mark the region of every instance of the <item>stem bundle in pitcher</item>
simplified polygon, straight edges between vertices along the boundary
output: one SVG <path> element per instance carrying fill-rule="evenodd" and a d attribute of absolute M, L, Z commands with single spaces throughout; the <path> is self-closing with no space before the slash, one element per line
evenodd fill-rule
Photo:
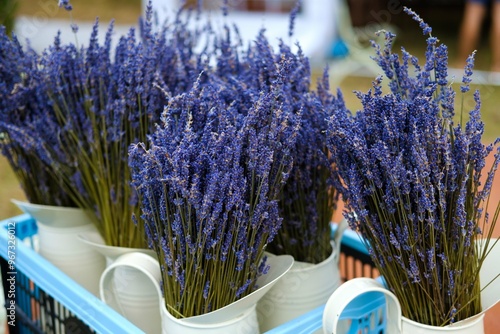
<path fill-rule="evenodd" d="M 113 23 L 109 27 L 103 43 L 99 42 L 97 20 L 87 45 L 80 47 L 73 44 L 63 44 L 58 34 L 53 44 L 40 55 L 31 50 L 23 50 L 15 38 L 11 40 L 2 32 L 1 60 L 3 65 L 1 75 L 6 83 L 1 89 L 6 98 L 1 110 L 2 149 L 19 177 L 29 198 L 39 202 L 33 194 L 45 190 L 42 176 L 48 176 L 70 200 L 62 201 L 56 192 L 45 191 L 41 197 L 50 198 L 44 204 L 71 204 L 89 210 L 93 215 L 95 223 L 106 244 L 125 247 L 146 247 L 144 231 L 132 223 L 132 215 L 139 212 L 137 194 L 132 186 L 128 161 L 128 148 L 130 144 L 146 140 L 146 136 L 154 130 L 169 96 L 173 96 L 188 89 L 197 77 L 199 60 L 192 50 L 196 42 L 194 29 L 187 29 L 190 13 L 182 11 L 158 30 L 152 28 L 152 10 L 150 6 L 138 33 L 133 28 L 113 44 Z M 71 9 L 67 1 L 62 1 L 61 5 Z"/>
<path fill-rule="evenodd" d="M 212 82 L 200 82 L 189 92 L 171 100 L 163 118 L 164 122 L 151 137 L 148 145 L 140 144 L 131 146 L 130 159 L 134 183 L 141 198 L 142 218 L 151 248 L 155 249 L 161 264 L 165 302 L 168 310 L 174 316 L 180 318 L 199 315 L 224 307 L 254 291 L 258 277 L 269 270 L 264 255 L 265 246 L 272 241 L 281 225 L 278 209 L 279 195 L 292 165 L 290 151 L 295 142 L 301 114 L 292 114 L 280 76 L 270 85 L 270 90 L 253 96 L 251 87 L 247 92 L 238 88 L 246 84 L 232 77 L 229 82 L 207 79 Z M 286 68 L 286 63 L 277 65 Z"/>
<path fill-rule="evenodd" d="M 419 22 L 427 39 L 426 63 L 421 66 L 416 59 L 403 49 L 401 57 L 391 51 L 394 35 L 387 33 L 385 48 L 375 45 L 376 59 L 388 80 L 390 92 L 383 94 L 382 77 L 376 78 L 369 93 L 357 93 L 363 108 L 353 115 L 345 107 L 337 108 L 329 121 L 329 148 L 337 165 L 336 184 L 347 203 L 347 217 L 352 227 L 364 237 L 372 258 L 391 291 L 395 293 L 407 318 L 423 324 L 442 326 L 465 319 L 479 313 L 481 309 L 479 273 L 488 247 L 499 212 L 498 203 L 494 216 L 486 214 L 494 175 L 500 160 L 498 141 L 488 146 L 482 143 L 483 124 L 480 117 L 480 92 L 473 93 L 476 105 L 469 113 L 469 120 L 463 125 L 461 115 L 455 116 L 455 93 L 448 80 L 447 48 L 431 35 L 431 28 L 414 13 L 406 9 Z M 467 61 L 461 94 L 467 93 L 472 73 L 473 55 Z M 490 153 L 495 156 L 491 169 L 485 170 L 485 159 Z M 481 251 L 480 243 L 485 243 L 487 247 Z"/>

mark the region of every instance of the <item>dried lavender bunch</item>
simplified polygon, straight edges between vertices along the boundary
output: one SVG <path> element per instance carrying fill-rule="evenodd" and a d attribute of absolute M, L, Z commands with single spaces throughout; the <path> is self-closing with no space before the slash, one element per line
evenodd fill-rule
<path fill-rule="evenodd" d="M 134 182 L 141 199 L 142 217 L 150 245 L 156 252 L 162 265 L 163 289 L 167 308 L 172 315 L 181 318 L 203 314 L 223 307 L 254 291 L 257 278 L 268 270 L 264 257 L 265 246 L 274 238 L 281 223 L 278 207 L 278 198 L 292 166 L 290 151 L 295 143 L 301 115 L 293 113 L 284 89 L 286 78 L 290 70 L 286 62 L 274 64 L 273 70 L 278 72 L 268 91 L 255 95 L 249 90 L 239 89 L 247 84 L 235 78 L 222 78 L 211 72 L 204 72 L 192 90 L 170 100 L 163 119 L 163 123 L 151 137 L 148 144 L 131 145 L 130 162 Z"/>
<path fill-rule="evenodd" d="M 130 171 L 128 167 L 128 148 L 131 143 L 144 141 L 157 122 L 169 97 L 189 89 L 199 72 L 202 63 L 192 49 L 196 42 L 194 30 L 186 29 L 190 16 L 181 12 L 170 22 L 166 22 L 158 31 L 152 28 L 152 11 L 150 6 L 141 25 L 140 38 L 136 38 L 134 28 L 126 36 L 122 36 L 113 51 L 111 46 L 113 29 L 110 25 L 103 44 L 98 43 L 98 21 L 86 47 L 78 48 L 74 45 L 62 45 L 58 36 L 52 46 L 28 65 L 29 70 L 17 73 L 15 66 L 8 75 L 21 78 L 28 73 L 41 83 L 33 89 L 45 108 L 28 105 L 21 101 L 13 107 L 12 112 L 17 113 L 22 110 L 30 115 L 29 124 L 6 122 L 25 132 L 30 129 L 29 136 L 36 139 L 30 150 L 30 154 L 43 163 L 54 178 L 61 180 L 65 190 L 80 207 L 91 209 L 95 214 L 97 226 L 106 243 L 110 245 L 129 247 L 145 247 L 144 232 L 134 226 L 131 218 L 133 213 L 138 213 L 137 195 L 130 183 Z M 26 136 L 9 137 L 21 145 L 25 140 Z M 25 81 L 17 80 L 16 85 L 22 87 Z M 49 121 L 52 132 L 46 131 L 49 127 Z"/>
<path fill-rule="evenodd" d="M 330 98 L 327 71 L 318 86 L 316 92 L 310 89 L 310 79 L 311 75 L 309 63 L 299 47 L 296 53 L 292 52 L 289 46 L 281 41 L 279 50 L 272 50 L 263 30 L 257 37 L 251 47 L 243 51 L 236 40 L 232 42 L 229 28 L 226 28 L 225 38 L 219 37 L 216 43 L 218 52 L 216 74 L 222 78 L 239 77 L 244 85 L 238 89 L 245 89 L 251 95 L 258 95 L 260 91 L 270 91 L 270 83 L 276 80 L 276 71 L 272 70 L 280 59 L 286 59 L 292 69 L 283 84 L 283 92 L 291 102 L 293 113 L 301 113 L 301 125 L 296 143 L 291 152 L 294 160 L 294 164 L 280 198 L 279 206 L 283 224 L 276 237 L 267 249 L 276 254 L 289 254 L 299 261 L 318 263 L 324 260 L 331 254 L 330 233 L 330 223 L 336 204 L 336 193 L 331 180 L 331 164 L 327 155 L 325 131 L 327 127 L 326 120 Z"/>
<path fill-rule="evenodd" d="M 297 141 L 291 153 L 294 160 L 294 166 L 290 173 L 289 178 L 283 190 L 280 202 L 280 214 L 283 219 L 282 227 L 275 239 L 268 249 L 275 254 L 290 254 L 298 261 L 313 263 L 320 263 L 330 256 L 332 249 L 330 242 L 331 231 L 330 222 L 336 207 L 337 193 L 331 181 L 332 166 L 326 145 L 326 134 L 327 124 L 326 119 L 328 115 L 330 102 L 326 93 L 329 89 L 327 70 L 318 85 L 317 93 L 309 89 L 311 75 L 308 60 L 300 53 L 296 56 L 292 55 L 289 49 L 282 47 L 281 54 L 288 54 L 293 61 L 294 72 L 287 79 L 287 90 L 291 92 L 294 107 L 302 112 L 302 122 Z"/>
<path fill-rule="evenodd" d="M 291 154 L 294 158 L 294 165 L 280 200 L 280 216 L 284 217 L 282 228 L 268 250 L 276 254 L 292 254 L 296 260 L 315 263 L 323 261 L 331 254 L 330 235 L 330 221 L 336 206 L 337 195 L 330 178 L 332 165 L 327 156 L 325 132 L 327 126 L 325 118 L 330 109 L 331 97 L 329 92 L 327 70 L 315 91 L 310 90 L 310 68 L 308 60 L 302 53 L 299 46 L 297 54 L 293 53 L 287 45 L 282 42 L 277 53 L 273 51 L 262 31 L 250 48 L 244 52 L 238 52 L 238 43 L 232 44 L 229 36 L 219 41 L 220 55 L 217 62 L 217 74 L 225 77 L 238 76 L 245 83 L 244 90 L 269 90 L 269 82 L 275 80 L 276 73 L 269 70 L 273 68 L 273 63 L 284 57 L 291 63 L 294 69 L 287 78 L 285 84 L 285 91 L 293 102 L 293 110 L 302 112 L 302 121 L 298 139 Z"/>
<path fill-rule="evenodd" d="M 373 89 L 366 94 L 358 93 L 363 108 L 354 115 L 347 110 L 339 97 L 329 122 L 328 145 L 337 168 L 334 181 L 348 205 L 346 216 L 352 227 L 365 238 L 372 258 L 392 291 L 398 298 L 405 317 L 423 324 L 442 326 L 473 316 L 481 311 L 479 271 L 486 252 L 480 252 L 475 240 L 479 237 L 485 237 L 485 245 L 489 243 L 500 209 L 498 203 L 493 218 L 483 214 L 487 209 L 494 175 L 498 166 L 500 157 L 498 141 L 486 147 L 481 141 L 483 126 L 480 117 L 480 92 L 473 93 L 477 105 L 470 112 L 466 124 L 454 123 L 454 103 L 455 93 L 447 80 L 447 48 L 431 35 L 431 28 L 411 10 L 405 9 L 420 25 L 427 38 L 426 62 L 423 66 L 403 48 L 401 58 L 391 50 L 394 35 L 387 32 L 385 48 L 375 45 L 377 61 L 389 81 L 390 94 L 382 94 L 381 76 L 374 81 Z M 473 63 L 472 55 L 468 60 L 461 88 L 462 94 L 468 92 Z M 480 182 L 485 164 L 485 158 L 496 149 L 494 164 L 487 173 L 485 185 Z M 416 69 L 414 75 L 410 75 L 410 65 Z"/>
<path fill-rule="evenodd" d="M 18 180 L 28 200 L 33 203 L 37 204 L 67 206 L 75 206 L 73 199 L 65 190 L 60 178 L 56 177 L 38 157 L 34 152 L 37 144 L 35 132 L 33 128 L 36 123 L 40 122 L 50 108 L 50 104 L 45 96 L 41 93 L 44 89 L 44 82 L 38 70 L 32 66 L 39 62 L 39 56 L 31 50 L 24 52 L 16 37 L 9 38 L 4 27 L 0 27 L 0 88 L 0 147 Z M 52 142 L 57 140 L 53 119 L 45 119 L 45 125 L 39 130 L 44 132 Z M 61 161 L 68 158 L 60 156 Z"/>
<path fill-rule="evenodd" d="M 134 247 L 143 247 L 144 235 L 141 228 L 137 229 L 132 223 L 131 218 L 133 214 L 138 214 L 137 195 L 130 184 L 131 178 L 128 162 L 128 148 L 130 144 L 146 140 L 146 136 L 153 131 L 154 124 L 158 122 L 168 96 L 185 91 L 196 77 L 196 61 L 191 50 L 195 42 L 190 30 L 186 29 L 186 24 L 178 15 L 173 23 L 164 25 L 162 30 L 154 33 L 151 24 L 152 14 L 150 8 L 141 31 L 141 39 L 137 40 L 132 29 L 128 35 L 121 38 L 115 50 L 115 58 L 113 63 L 110 55 L 111 27 L 102 46 L 97 43 L 97 23 L 84 57 L 75 57 L 80 64 L 72 65 L 66 70 L 64 66 L 70 61 L 63 60 L 55 68 L 64 69 L 63 73 L 73 73 L 75 69 L 83 71 L 73 78 L 61 79 L 61 73 L 53 72 L 52 78 L 64 92 L 57 91 L 51 92 L 56 111 L 61 118 L 61 124 L 69 124 L 66 138 L 71 144 L 71 149 L 80 149 L 82 153 L 78 156 L 79 174 L 75 175 L 75 184 L 81 184 L 89 193 L 101 224 L 101 231 L 107 244 L 119 246 Z M 72 82 L 66 86 L 64 82 Z"/>

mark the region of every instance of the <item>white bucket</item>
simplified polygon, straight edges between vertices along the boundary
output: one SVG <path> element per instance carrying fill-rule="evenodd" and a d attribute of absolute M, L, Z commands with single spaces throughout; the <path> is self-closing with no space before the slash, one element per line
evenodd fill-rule
<path fill-rule="evenodd" d="M 332 252 L 329 257 L 319 264 L 314 264 L 296 261 L 290 270 L 284 276 L 258 303 L 257 309 L 261 331 L 267 331 L 298 317 L 326 303 L 331 294 L 341 285 L 341 278 L 338 265 L 340 250 L 340 241 L 343 232 L 347 226 L 347 222 L 343 220 L 338 229 L 335 240 L 331 242 Z"/>
<path fill-rule="evenodd" d="M 40 205 L 17 201 L 12 201 L 24 211 L 29 214 L 37 221 L 38 233 L 38 251 L 41 255 L 74 280 L 96 296 L 99 294 L 99 279 L 105 267 L 105 258 L 99 253 L 78 239 L 78 234 L 89 232 L 97 232 L 96 228 L 84 210 L 76 208 L 68 208 L 64 207 Z"/>
<path fill-rule="evenodd" d="M 210 333 L 259 333 L 259 327 L 255 307 L 257 303 L 272 287 L 293 265 L 293 258 L 287 255 L 273 257 L 266 262 L 270 267 L 269 271 L 258 279 L 257 283 L 258 289 L 250 294 L 229 305 L 209 313 L 180 320 L 173 317 L 167 311 L 160 286 L 161 278 L 160 266 L 157 260 L 146 254 L 131 252 L 118 257 L 104 272 L 101 278 L 100 285 L 101 299 L 147 333 L 175 334 L 180 333 L 198 333 L 202 327 Z M 164 302 L 160 306 L 160 300 Z"/>
<path fill-rule="evenodd" d="M 38 225 L 39 251 L 40 255 L 47 259 L 58 268 L 94 295 L 99 296 L 99 280 L 102 273 L 106 266 L 105 259 L 102 255 L 80 241 L 77 237 L 79 233 L 95 230 L 95 226 L 91 224 L 81 226 L 64 228 L 58 227 L 50 227 L 40 223 Z"/>
<path fill-rule="evenodd" d="M 164 305 L 162 305 L 162 322 L 163 334 L 196 334 L 200 332 L 211 334 L 227 333 L 256 334 L 264 331 L 261 327 L 259 331 L 259 323 L 257 318 L 256 305 L 280 281 L 292 267 L 294 261 L 292 256 L 286 255 L 269 257 L 267 263 L 270 267 L 269 271 L 258 279 L 256 284 L 259 288 L 255 291 L 244 297 L 226 306 L 211 312 L 202 315 L 181 319 L 177 319 L 170 315 Z"/>
<path fill-rule="evenodd" d="M 162 333 L 165 334 L 175 333 L 190 334 L 196 334 L 200 333 L 209 334 L 256 334 L 260 333 L 255 304 L 233 319 L 216 323 L 203 324 L 189 321 L 189 318 L 182 319 L 178 319 L 174 317 L 168 312 L 164 303 L 162 303 L 161 313 L 162 319 Z"/>
<path fill-rule="evenodd" d="M 332 253 L 326 260 L 318 264 L 313 264 L 296 261 L 288 273 L 259 301 L 258 306 L 259 323 L 262 331 L 267 331 L 302 315 L 322 305 L 324 305 L 330 296 L 341 283 L 340 273 L 338 267 L 338 255 L 334 247 Z"/>
<path fill-rule="evenodd" d="M 378 292 L 384 294 L 386 299 L 386 326 L 385 333 L 390 334 L 440 334 L 444 333 L 463 334 L 484 334 L 484 313 L 500 301 L 500 277 L 497 277 L 500 271 L 496 264 L 500 255 L 500 243 L 495 244 L 497 239 L 491 239 L 489 246 L 488 244 L 489 253 L 482 265 L 480 272 L 480 276 L 482 311 L 478 314 L 466 319 L 443 327 L 433 326 L 418 323 L 402 316 L 401 307 L 395 295 L 388 290 L 378 281 L 370 278 L 356 278 L 348 281 L 341 285 L 331 296 L 326 304 L 323 316 L 323 333 L 328 334 L 334 333 L 336 334 L 345 333 L 340 329 L 346 327 L 342 325 L 341 314 L 353 300 L 369 292 Z M 484 240 L 477 240 L 480 250 L 484 249 L 485 245 Z"/>

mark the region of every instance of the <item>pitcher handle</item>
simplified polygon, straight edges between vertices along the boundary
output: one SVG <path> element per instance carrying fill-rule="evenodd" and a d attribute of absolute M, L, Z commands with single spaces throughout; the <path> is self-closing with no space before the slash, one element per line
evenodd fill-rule
<path fill-rule="evenodd" d="M 120 305 L 115 303 L 114 298 L 114 291 L 110 291 L 114 270 L 119 267 L 128 267 L 144 274 L 153 283 L 158 296 L 158 306 L 161 302 L 163 297 L 161 290 L 161 271 L 159 263 L 156 259 L 149 255 L 139 252 L 131 252 L 119 256 L 112 264 L 107 267 L 101 276 L 99 288 L 100 288 L 100 296 L 102 301 L 109 305 L 113 305 L 119 308 L 123 315 L 123 311 Z"/>
<path fill-rule="evenodd" d="M 385 333 L 392 334 L 401 334 L 401 306 L 395 295 L 388 290 L 380 283 L 374 279 L 370 278 L 356 278 L 347 281 L 337 288 L 327 301 L 323 315 L 323 330 L 324 334 L 339 334 L 339 321 L 342 313 L 354 299 L 364 294 L 371 292 L 383 293 L 386 303 L 386 329 Z"/>

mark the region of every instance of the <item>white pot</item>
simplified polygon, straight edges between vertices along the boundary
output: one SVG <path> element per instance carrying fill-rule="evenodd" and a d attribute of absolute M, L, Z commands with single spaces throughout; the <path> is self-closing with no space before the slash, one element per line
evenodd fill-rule
<path fill-rule="evenodd" d="M 407 317 L 402 317 L 402 333 L 415 334 L 442 334 L 446 333 L 451 334 L 480 334 L 484 333 L 484 313 L 476 316 L 469 318 L 452 325 L 441 327 L 425 325 L 411 320 L 406 318 Z"/>
<path fill-rule="evenodd" d="M 162 333 L 165 334 L 173 333 L 186 334 L 197 334 L 201 333 L 208 334 L 256 334 L 260 333 L 255 304 L 234 318 L 229 320 L 211 324 L 195 323 L 190 322 L 189 318 L 183 319 L 178 319 L 172 316 L 167 310 L 164 301 L 161 308 L 162 324 Z"/>
<path fill-rule="evenodd" d="M 208 334 L 257 334 L 263 332 L 261 327 L 259 331 L 259 323 L 257 317 L 256 306 L 260 299 L 268 293 L 282 278 L 292 267 L 294 261 L 292 256 L 285 255 L 268 258 L 267 263 L 270 267 L 268 273 L 260 277 L 257 281 L 257 290 L 231 304 L 219 309 L 203 315 L 180 319 L 173 317 L 167 310 L 164 301 L 161 308 L 162 322 L 162 334 L 197 334 L 201 332 Z"/>
<path fill-rule="evenodd" d="M 163 301 L 163 297 L 160 286 L 161 278 L 161 271 L 158 261 L 154 258 L 143 253 L 131 252 L 118 257 L 104 272 L 100 281 L 100 291 L 102 300 L 147 333 L 183 333 L 198 333 L 202 327 L 209 333 L 259 333 L 259 327 L 255 307 L 257 303 L 272 287 L 293 265 L 293 258 L 287 255 L 274 257 L 267 262 L 270 267 L 269 271 L 258 279 L 257 283 L 258 289 L 252 293 L 227 306 L 206 314 L 179 320 L 169 314 Z"/>
<path fill-rule="evenodd" d="M 363 323 L 364 328 L 355 328 L 354 332 L 377 332 L 381 330 L 388 334 L 441 334 L 445 332 L 452 334 L 484 334 L 484 313 L 500 301 L 500 283 L 499 270 L 496 264 L 500 255 L 500 244 L 496 243 L 498 239 L 491 239 L 488 249 L 488 254 L 480 269 L 480 276 L 482 311 L 478 314 L 464 320 L 443 327 L 424 325 L 411 320 L 402 316 L 400 304 L 395 295 L 385 288 L 379 281 L 369 278 L 355 278 L 344 283 L 333 293 L 326 304 L 323 316 L 323 330 L 324 334 L 339 333 L 344 333 L 343 329 L 349 329 L 352 333 L 353 329 L 345 325 Z M 363 305 L 367 305 L 375 299 L 374 293 L 385 296 L 385 305 L 382 314 L 373 314 L 369 309 L 363 310 Z M 480 251 L 486 247 L 484 240 L 477 240 Z M 363 321 L 375 315 L 375 322 Z M 381 323 L 384 328 L 372 328 Z"/>
<path fill-rule="evenodd" d="M 12 201 L 17 205 L 25 212 L 29 214 L 37 221 L 38 233 L 38 252 L 44 257 L 75 281 L 81 285 L 94 295 L 98 296 L 99 292 L 99 279 L 105 267 L 105 258 L 99 253 L 78 239 L 78 234 L 89 232 L 97 232 L 96 228 L 85 211 L 77 208 L 71 208 L 52 206 L 38 205 L 24 202 Z"/>
<path fill-rule="evenodd" d="M 313 264 L 295 261 L 291 269 L 259 302 L 257 307 L 259 318 L 259 323 L 262 331 L 267 331 L 302 315 L 322 305 L 324 305 L 330 296 L 341 283 L 340 273 L 338 267 L 338 253 L 334 247 L 331 255 L 325 260 L 318 264 Z"/>
<path fill-rule="evenodd" d="M 106 265 L 108 266 L 112 264 L 117 258 L 125 254 L 134 252 L 135 253 L 142 253 L 150 256 L 154 258 L 157 258 L 155 251 L 148 249 L 134 248 L 114 246 L 110 246 L 106 245 L 101 235 L 96 231 L 89 231 L 84 233 L 80 233 L 78 237 L 84 243 L 95 250 L 103 255 L 106 259 Z"/>
<path fill-rule="evenodd" d="M 119 257 L 107 267 L 101 277 L 100 284 L 100 292 L 102 300 L 146 333 L 160 333 L 161 329 L 160 304 L 162 297 L 159 283 L 161 280 L 161 273 L 158 261 L 154 258 L 146 254 L 137 252 L 129 252 Z"/>
<path fill-rule="evenodd" d="M 339 226 L 335 240 L 331 241 L 332 251 L 329 257 L 320 263 L 316 264 L 295 261 L 291 269 L 258 303 L 257 309 L 261 331 L 267 331 L 298 317 L 326 303 L 331 294 L 341 285 L 341 278 L 338 265 L 340 250 L 340 241 L 343 232 L 348 223 L 344 220 Z"/>
<path fill-rule="evenodd" d="M 484 312 L 472 317 L 454 324 L 442 327 L 425 325 L 411 320 L 401 315 L 401 307 L 397 298 L 378 281 L 370 278 L 356 278 L 346 282 L 332 294 L 325 307 L 323 315 L 323 333 L 327 334 L 358 333 L 414 334 L 484 334 Z"/>

